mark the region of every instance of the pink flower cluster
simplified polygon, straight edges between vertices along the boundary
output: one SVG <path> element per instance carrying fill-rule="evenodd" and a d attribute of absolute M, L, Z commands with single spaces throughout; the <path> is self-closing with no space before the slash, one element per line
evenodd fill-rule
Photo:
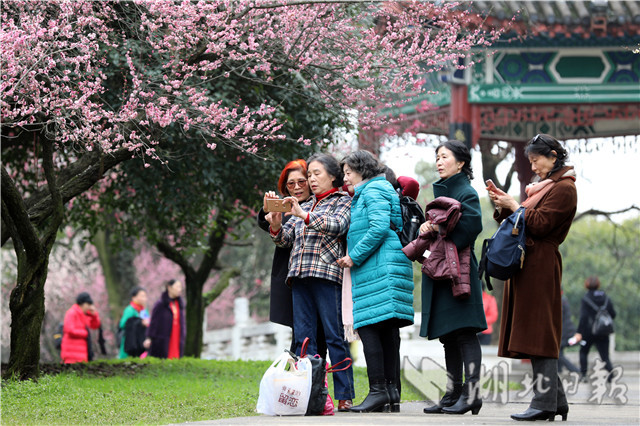
<path fill-rule="evenodd" d="M 388 119 L 380 111 L 420 92 L 424 74 L 455 64 L 460 55 L 470 55 L 471 47 L 489 45 L 498 33 L 481 29 L 477 19 L 452 2 L 424 2 L 420 1 L 344 3 L 319 1 L 289 2 L 282 0 L 218 0 L 206 1 L 140 0 L 115 4 L 85 0 L 37 2 L 10 0 L 2 2 L 0 106 L 2 126 L 17 129 L 43 129 L 60 144 L 77 144 L 92 150 L 99 147 L 106 152 L 124 148 L 155 159 L 156 129 L 176 124 L 255 154 L 261 141 L 284 139 L 281 129 L 285 121 L 276 105 L 263 104 L 251 109 L 240 98 L 210 91 L 206 82 L 233 77 L 254 84 L 275 85 L 296 95 L 309 92 L 329 109 L 343 111 L 356 110 L 361 126 L 379 125 Z M 116 107 L 106 101 L 107 69 L 123 68 L 122 102 Z M 300 143 L 311 143 L 302 137 Z"/>

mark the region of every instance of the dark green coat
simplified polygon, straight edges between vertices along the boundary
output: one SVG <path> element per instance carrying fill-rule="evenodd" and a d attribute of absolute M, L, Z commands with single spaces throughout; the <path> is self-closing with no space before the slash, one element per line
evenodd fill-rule
<path fill-rule="evenodd" d="M 430 339 L 435 339 L 459 329 L 466 328 L 479 332 L 487 328 L 482 299 L 482 286 L 477 273 L 478 263 L 473 250 L 475 240 L 482 230 L 482 220 L 478 194 L 472 187 L 468 179 L 464 173 L 459 173 L 447 179 L 440 180 L 433 184 L 435 197 L 445 196 L 461 202 L 461 216 L 457 225 L 449 237 L 459 250 L 471 245 L 470 275 L 471 295 L 466 301 L 453 298 L 450 281 L 435 281 L 423 273 L 422 286 L 422 322 L 420 335 Z"/>

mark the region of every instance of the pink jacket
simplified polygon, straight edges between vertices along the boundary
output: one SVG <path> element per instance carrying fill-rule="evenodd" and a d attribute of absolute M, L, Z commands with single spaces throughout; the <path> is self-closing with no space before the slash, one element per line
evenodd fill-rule
<path fill-rule="evenodd" d="M 420 261 L 422 265 L 421 270 L 434 280 L 452 280 L 454 285 L 463 284 L 470 285 L 470 266 L 471 252 L 469 246 L 459 252 L 453 242 L 447 236 L 456 226 L 461 214 L 460 210 L 461 204 L 457 200 L 447 197 L 439 197 L 426 205 L 426 218 L 433 224 L 439 225 L 439 232 L 432 231 L 420 234 L 417 238 L 402 249 L 406 256 L 413 261 Z M 422 256 L 428 249 L 430 253 L 428 257 Z"/>

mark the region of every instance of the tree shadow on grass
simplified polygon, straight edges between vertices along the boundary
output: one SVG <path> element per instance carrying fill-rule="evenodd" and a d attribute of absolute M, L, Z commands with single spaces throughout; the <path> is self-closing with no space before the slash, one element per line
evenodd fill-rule
<path fill-rule="evenodd" d="M 74 372 L 81 375 L 91 375 L 103 377 L 121 376 L 134 375 L 140 372 L 148 366 L 148 364 L 129 362 L 114 363 L 98 362 L 92 362 L 90 363 L 76 363 L 72 364 L 50 363 L 46 363 L 40 364 L 40 375 L 56 375 L 68 372 Z M 3 376 L 8 365 L 2 362 L 1 367 Z"/>

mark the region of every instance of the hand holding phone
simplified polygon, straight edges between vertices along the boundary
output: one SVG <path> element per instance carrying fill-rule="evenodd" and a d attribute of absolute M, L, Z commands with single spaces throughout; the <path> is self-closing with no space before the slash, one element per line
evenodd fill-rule
<path fill-rule="evenodd" d="M 292 207 L 290 202 L 282 199 L 266 199 L 266 204 L 269 212 L 290 212 Z"/>
<path fill-rule="evenodd" d="M 487 179 L 485 182 L 487 186 L 486 190 L 497 193 L 500 192 L 501 192 L 497 187 L 493 181 L 492 179 Z"/>

